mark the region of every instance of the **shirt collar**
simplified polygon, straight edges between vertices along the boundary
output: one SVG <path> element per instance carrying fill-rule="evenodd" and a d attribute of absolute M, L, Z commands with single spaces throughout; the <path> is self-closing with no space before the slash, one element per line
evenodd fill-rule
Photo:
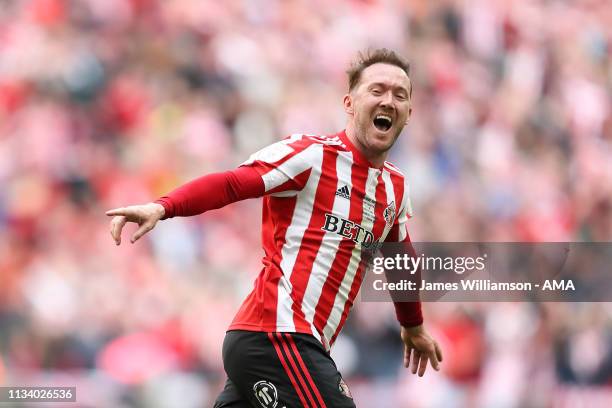
<path fill-rule="evenodd" d="M 349 138 L 346 134 L 346 130 L 345 129 L 340 132 L 337 135 L 340 139 L 353 154 L 355 162 L 361 165 L 375 169 L 380 170 L 384 169 L 384 164 L 378 167 L 371 163 L 359 149 L 351 142 Z"/>

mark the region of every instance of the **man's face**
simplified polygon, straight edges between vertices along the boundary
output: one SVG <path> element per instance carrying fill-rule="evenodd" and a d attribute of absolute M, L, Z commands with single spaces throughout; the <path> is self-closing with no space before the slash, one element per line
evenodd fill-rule
<path fill-rule="evenodd" d="M 411 85 L 409 77 L 400 67 L 383 63 L 378 63 L 370 66 L 362 71 L 360 81 L 344 99 L 345 110 L 353 123 L 357 140 L 361 146 L 373 155 L 382 154 L 391 148 L 409 119 L 411 112 L 410 89 Z"/>

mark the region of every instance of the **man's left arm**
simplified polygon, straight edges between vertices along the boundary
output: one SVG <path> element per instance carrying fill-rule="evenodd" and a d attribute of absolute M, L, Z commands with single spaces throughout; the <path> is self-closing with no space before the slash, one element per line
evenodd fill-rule
<path fill-rule="evenodd" d="M 406 368 L 410 367 L 413 374 L 423 376 L 426 370 L 428 360 L 435 370 L 439 371 L 439 363 L 444 359 L 439 345 L 424 328 L 421 303 L 418 299 L 418 290 L 421 280 L 421 271 L 419 267 L 411 276 L 410 281 L 416 282 L 416 301 L 403 301 L 399 299 L 394 299 L 394 305 L 397 318 L 401 326 L 401 338 L 404 344 L 404 364 Z M 385 241 L 390 242 L 398 242 L 403 244 L 402 251 L 411 257 L 416 258 L 416 253 L 410 239 L 407 229 L 407 221 L 412 213 L 406 187 L 401 207 L 397 218 Z M 399 274 L 385 272 L 387 281 L 392 282 L 400 278 Z"/>

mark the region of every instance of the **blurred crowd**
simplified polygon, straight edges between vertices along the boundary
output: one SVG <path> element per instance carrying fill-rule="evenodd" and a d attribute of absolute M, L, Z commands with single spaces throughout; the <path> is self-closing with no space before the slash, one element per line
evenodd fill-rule
<path fill-rule="evenodd" d="M 413 241 L 610 241 L 612 237 L 612 8 L 607 0 L 440 0 L 162 0 L 0 0 L 0 385 L 76 385 L 79 405 L 102 407 L 209 407 L 225 381 L 220 350 L 225 330 L 260 269 L 260 200 L 251 200 L 196 217 L 161 222 L 144 240 L 116 247 L 110 238 L 105 209 L 150 201 L 192 178 L 237 166 L 256 150 L 291 133 L 331 134 L 343 129 L 346 119 L 340 102 L 347 88 L 345 70 L 358 51 L 379 46 L 394 49 L 412 61 L 413 115 L 389 159 L 407 174 L 415 216 L 409 226 Z M 607 303 L 427 303 L 424 310 L 427 328 L 440 340 L 445 354 L 442 371 L 417 379 L 401 368 L 402 350 L 391 304 L 358 302 L 333 353 L 359 407 L 612 407 L 612 306 Z"/>

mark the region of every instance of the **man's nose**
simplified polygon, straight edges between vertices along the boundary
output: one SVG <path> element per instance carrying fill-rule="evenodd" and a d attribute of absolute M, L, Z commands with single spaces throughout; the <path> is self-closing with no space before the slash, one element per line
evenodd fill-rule
<path fill-rule="evenodd" d="M 393 105 L 393 96 L 391 92 L 385 92 L 381 97 L 381 103 L 380 101 L 381 106 L 390 107 L 394 106 Z"/>

